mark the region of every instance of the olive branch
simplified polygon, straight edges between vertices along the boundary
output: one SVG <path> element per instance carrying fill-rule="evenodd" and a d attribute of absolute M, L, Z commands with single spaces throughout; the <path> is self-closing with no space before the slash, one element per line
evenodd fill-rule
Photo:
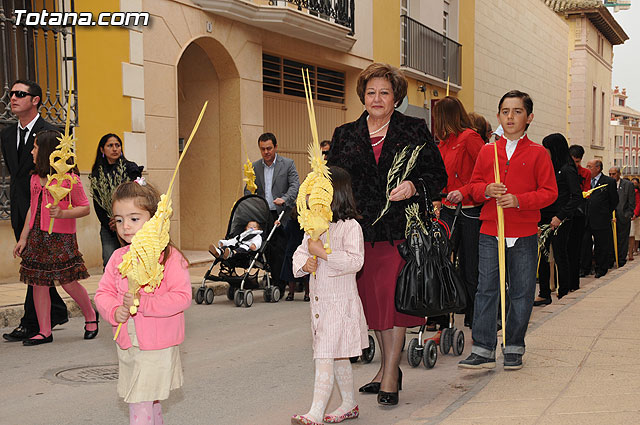
<path fill-rule="evenodd" d="M 91 192 L 94 199 L 107 213 L 110 218 L 112 214 L 112 195 L 116 188 L 122 183 L 130 180 L 126 172 L 124 161 L 119 161 L 113 174 L 105 174 L 102 166 L 99 167 L 97 176 L 89 175 Z"/>
<path fill-rule="evenodd" d="M 409 145 L 406 146 L 399 152 L 395 156 L 387 176 L 386 201 L 385 206 L 376 219 L 372 224 L 373 227 L 389 210 L 391 203 L 389 199 L 390 194 L 411 172 L 415 166 L 420 152 L 425 145 L 425 143 L 414 148 L 410 155 L 409 153 L 413 147 Z"/>

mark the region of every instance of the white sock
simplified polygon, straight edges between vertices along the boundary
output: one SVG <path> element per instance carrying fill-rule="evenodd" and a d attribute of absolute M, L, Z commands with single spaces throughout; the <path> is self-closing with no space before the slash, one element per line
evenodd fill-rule
<path fill-rule="evenodd" d="M 312 421 L 322 423 L 324 418 L 324 413 L 333 388 L 334 380 L 334 359 L 315 359 L 315 377 L 313 401 L 310 410 L 304 416 Z"/>
<path fill-rule="evenodd" d="M 333 416 L 340 416 L 350 411 L 356 406 L 352 368 L 351 363 L 348 359 L 342 360 L 335 360 L 334 375 L 340 391 L 342 399 L 342 403 L 336 410 L 329 414 Z"/>

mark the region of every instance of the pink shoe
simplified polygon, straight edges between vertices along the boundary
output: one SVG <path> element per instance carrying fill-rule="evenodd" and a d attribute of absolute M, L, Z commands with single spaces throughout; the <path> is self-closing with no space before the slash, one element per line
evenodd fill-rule
<path fill-rule="evenodd" d="M 355 419 L 359 417 L 359 409 L 357 404 L 355 407 L 348 412 L 339 416 L 335 415 L 324 415 L 324 422 L 329 423 L 339 423 L 345 420 L 350 419 Z"/>
<path fill-rule="evenodd" d="M 291 424 L 294 425 L 322 425 L 321 423 L 315 422 L 309 419 L 302 415 L 293 415 L 291 419 Z"/>

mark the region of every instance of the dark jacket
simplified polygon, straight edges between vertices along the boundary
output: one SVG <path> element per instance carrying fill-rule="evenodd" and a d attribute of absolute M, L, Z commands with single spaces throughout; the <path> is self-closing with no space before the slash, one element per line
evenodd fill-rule
<path fill-rule="evenodd" d="M 119 161 L 125 161 L 125 171 L 129 180 L 133 180 L 141 176 L 144 166 L 139 166 L 134 162 L 123 159 L 119 159 L 117 163 L 111 164 L 101 165 L 98 167 L 102 167 L 105 177 L 115 173 Z M 110 218 L 106 210 L 103 209 L 97 201 L 97 195 L 95 191 L 93 191 L 93 203 L 96 214 L 102 226 L 111 231 L 109 227 L 109 222 Z M 97 170 L 91 173 L 93 177 L 97 177 L 99 175 Z M 112 233 L 116 233 L 112 231 Z"/>
<path fill-rule="evenodd" d="M 620 179 L 620 184 L 617 190 L 619 201 L 616 210 L 616 218 L 619 223 L 627 224 L 634 215 L 635 205 L 635 190 L 632 182 L 624 179 Z"/>
<path fill-rule="evenodd" d="M 407 145 L 417 146 L 427 143 L 420 153 L 416 166 L 408 177 L 420 192 L 422 188 L 419 179 L 423 179 L 432 200 L 439 200 L 438 194 L 447 183 L 447 176 L 441 156 L 424 120 L 403 115 L 396 111 L 392 115 L 378 164 L 376 163 L 368 131 L 366 118 L 368 114 L 366 110 L 356 121 L 342 125 L 334 131 L 330 151 L 327 159 L 329 164 L 342 167 L 350 174 L 357 207 L 363 218 L 359 220 L 366 242 L 401 240 L 405 238 L 405 206 L 416 201 L 424 203 L 418 196 L 404 201 L 392 202 L 390 209 L 384 217 L 373 226 L 372 224 L 386 204 L 386 195 L 387 175 L 396 154 Z"/>
<path fill-rule="evenodd" d="M 2 130 L 0 137 L 2 154 L 10 175 L 10 190 L 11 222 L 17 241 L 22 230 L 30 204 L 30 184 L 31 172 L 34 168 L 33 158 L 31 154 L 34 144 L 35 136 L 40 132 L 46 130 L 54 130 L 59 131 L 59 129 L 39 116 L 27 138 L 26 146 L 22 149 L 20 157 L 18 157 L 17 144 L 17 123 L 12 124 Z"/>
<path fill-rule="evenodd" d="M 561 220 L 573 217 L 583 201 L 580 179 L 576 167 L 566 163 L 560 170 L 555 173 L 558 190 L 558 196 L 555 202 L 549 206 L 541 210 L 542 221 L 549 222 L 555 215 Z M 544 220 L 548 217 L 548 221 Z"/>
<path fill-rule="evenodd" d="M 596 190 L 592 193 L 587 202 L 587 224 L 593 229 L 611 229 L 612 213 L 615 209 L 618 203 L 618 197 L 615 179 L 602 174 L 596 186 L 607 184 L 606 187 Z"/>

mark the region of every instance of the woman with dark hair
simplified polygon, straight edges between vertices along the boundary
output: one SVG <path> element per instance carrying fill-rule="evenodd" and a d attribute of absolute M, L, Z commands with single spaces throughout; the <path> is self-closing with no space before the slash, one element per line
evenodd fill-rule
<path fill-rule="evenodd" d="M 462 208 L 456 221 L 455 231 L 452 236 L 461 276 L 464 280 L 468 295 L 464 323 L 468 327 L 472 327 L 475 295 L 478 283 L 478 274 L 480 222 L 479 218 L 482 205 L 474 203 L 469 196 L 468 187 L 478 154 L 485 142 L 475 129 L 460 100 L 454 97 L 447 96 L 435 104 L 433 109 L 434 121 L 434 135 L 439 141 L 438 147 L 442 156 L 448 176 L 446 191 L 449 195 L 443 200 L 440 218 L 452 227 L 457 204 L 462 202 Z M 432 328 L 439 324 L 441 328 L 448 326 L 448 316 L 430 317 L 428 323 Z M 486 122 L 483 117 L 484 125 L 482 131 L 486 133 Z"/>
<path fill-rule="evenodd" d="M 490 123 L 481 115 L 474 112 L 468 114 L 472 127 L 480 136 L 483 140 L 485 144 L 490 142 L 491 137 L 492 133 L 492 127 Z"/>
<path fill-rule="evenodd" d="M 119 136 L 109 132 L 100 139 L 90 177 L 94 208 L 101 225 L 100 233 L 102 248 L 103 267 L 105 267 L 113 252 L 121 246 L 115 230 L 115 223 L 111 215 L 111 195 L 120 183 L 136 179 L 142 175 L 143 166 L 138 166 L 135 162 L 129 161 L 123 156 L 122 142 Z"/>
<path fill-rule="evenodd" d="M 402 375 L 398 366 L 407 328 L 424 324 L 424 319 L 399 313 L 395 310 L 395 289 L 398 276 L 405 262 L 398 252 L 397 245 L 405 239 L 405 207 L 424 198 L 423 188 L 429 192 L 430 199 L 437 200 L 437 195 L 446 183 L 446 172 L 440 155 L 424 120 L 403 115 L 394 109 L 406 95 L 408 81 L 398 69 L 386 64 L 374 63 L 359 74 L 356 91 L 366 110 L 356 121 L 336 127 L 327 160 L 329 164 L 341 167 L 350 174 L 356 205 L 362 218 L 358 219 L 363 231 L 365 244 L 365 256 L 364 265 L 358 276 L 357 285 L 369 328 L 374 330 L 382 353 L 381 367 L 373 380 L 360 388 L 360 392 L 377 393 L 379 405 L 394 405 L 398 403 L 398 391 L 401 387 Z M 404 171 L 411 170 L 405 179 L 389 192 L 387 178 L 392 165 Z M 411 152 L 415 160 L 415 167 L 409 168 Z M 386 215 L 380 214 L 389 205 Z"/>
<path fill-rule="evenodd" d="M 569 153 L 569 147 L 564 135 L 557 133 L 546 136 L 541 142 L 550 154 L 555 173 L 558 190 L 558 196 L 555 202 L 549 206 L 542 209 L 540 225 L 549 224 L 552 230 L 550 245 L 553 250 L 553 256 L 557 268 L 558 300 L 568 293 L 570 288 L 569 239 L 572 223 L 572 219 L 581 203 L 582 199 L 582 194 L 578 172 L 575 164 Z M 534 306 L 546 305 L 551 303 L 550 277 L 550 267 L 547 259 L 541 254 L 538 271 L 539 281 L 539 294 L 534 301 Z"/>

